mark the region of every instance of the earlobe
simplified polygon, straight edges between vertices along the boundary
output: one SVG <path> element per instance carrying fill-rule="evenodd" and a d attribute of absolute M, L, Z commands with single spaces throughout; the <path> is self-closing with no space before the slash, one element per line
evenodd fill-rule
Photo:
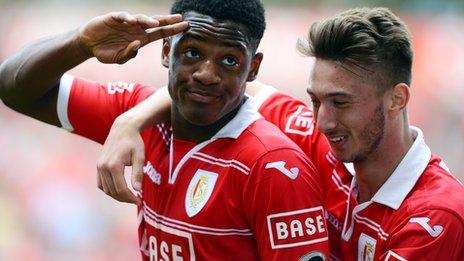
<path fill-rule="evenodd" d="M 169 60 L 170 49 L 171 47 L 170 40 L 163 39 L 162 56 L 161 62 L 164 67 L 169 68 L 170 58 Z"/>
<path fill-rule="evenodd" d="M 256 77 L 258 74 L 260 66 L 261 63 L 263 58 L 263 54 L 261 53 L 256 53 L 252 59 L 250 67 L 250 70 L 247 79 L 248 82 L 254 81 L 256 78 Z"/>

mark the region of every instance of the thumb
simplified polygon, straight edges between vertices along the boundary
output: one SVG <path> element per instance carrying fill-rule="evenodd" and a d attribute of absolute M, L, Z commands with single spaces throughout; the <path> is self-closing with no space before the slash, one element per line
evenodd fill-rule
<path fill-rule="evenodd" d="M 132 186 L 136 191 L 140 191 L 142 186 L 143 169 L 144 161 L 145 161 L 144 156 L 144 152 L 136 151 L 133 152 L 132 163 L 132 169 L 131 182 Z"/>

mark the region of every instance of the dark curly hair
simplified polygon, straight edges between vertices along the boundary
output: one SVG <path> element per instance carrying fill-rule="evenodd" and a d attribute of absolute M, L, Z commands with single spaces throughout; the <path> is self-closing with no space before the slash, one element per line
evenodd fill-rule
<path fill-rule="evenodd" d="M 183 14 L 190 11 L 194 11 L 218 19 L 231 21 L 240 24 L 246 28 L 248 32 L 246 32 L 252 40 L 254 50 L 256 50 L 263 35 L 266 26 L 264 10 L 262 3 L 258 0 L 176 0 L 171 7 L 171 14 L 178 13 Z"/>

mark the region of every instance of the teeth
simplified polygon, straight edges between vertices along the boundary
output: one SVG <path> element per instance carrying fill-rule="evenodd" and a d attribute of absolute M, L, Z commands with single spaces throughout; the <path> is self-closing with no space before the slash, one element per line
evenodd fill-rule
<path fill-rule="evenodd" d="M 336 138 L 331 138 L 330 141 L 333 142 L 339 142 L 343 140 L 343 137 L 338 137 Z"/>

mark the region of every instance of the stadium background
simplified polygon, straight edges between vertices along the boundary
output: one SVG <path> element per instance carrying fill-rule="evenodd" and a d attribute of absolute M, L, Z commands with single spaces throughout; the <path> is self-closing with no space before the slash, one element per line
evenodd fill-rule
<path fill-rule="evenodd" d="M 96 188 L 96 163 L 101 147 L 90 141 L 67 134 L 63 131 L 16 114 L 0 103 L 0 260 L 136 260 L 138 256 L 135 207 L 125 204 L 117 204 Z M 315 20 L 332 15 L 344 9 L 355 6 L 386 6 L 391 8 L 404 19 L 411 29 L 414 41 L 415 58 L 413 70 L 412 98 L 410 106 L 411 123 L 424 129 L 426 140 L 434 152 L 443 156 L 450 168 L 460 180 L 464 180 L 464 110 L 461 104 L 464 97 L 464 33 L 464 1 L 419 0 L 415 1 L 276 1 L 263 1 L 267 10 L 268 27 L 259 49 L 265 54 L 259 79 L 308 101 L 305 92 L 311 60 L 300 56 L 294 49 L 297 38 L 305 36 L 310 24 Z M 117 10 L 126 10 L 132 13 L 156 14 L 168 12 L 169 1 L 51 1 L 10 1 L 0 0 L 0 62 L 25 44 L 38 38 L 76 28 L 94 16 Z M 135 81 L 161 87 L 166 81 L 166 71 L 160 64 L 160 43 L 155 43 L 142 49 L 137 58 L 122 66 L 114 65 L 102 65 L 93 59 L 73 70 L 74 74 L 103 82 L 110 81 Z"/>

